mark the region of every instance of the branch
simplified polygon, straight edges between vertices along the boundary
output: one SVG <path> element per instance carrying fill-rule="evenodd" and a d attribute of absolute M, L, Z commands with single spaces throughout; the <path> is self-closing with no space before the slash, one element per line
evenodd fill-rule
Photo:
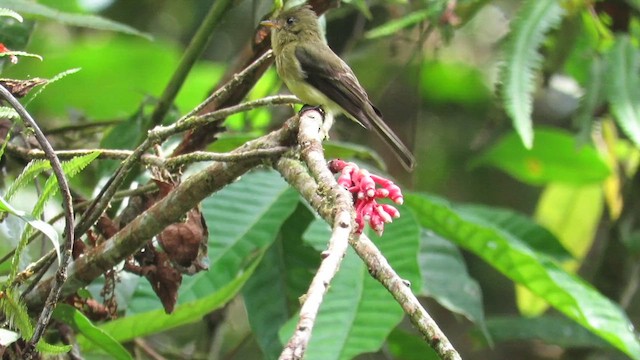
<path fill-rule="evenodd" d="M 61 289 L 67 277 L 67 270 L 71 257 L 72 246 L 74 241 L 73 226 L 74 228 L 74 217 L 72 209 L 72 198 L 68 184 L 61 165 L 60 161 L 55 154 L 51 145 L 35 121 L 21 104 L 4 86 L 0 86 L 0 95 L 16 110 L 23 120 L 33 131 L 38 142 L 46 154 L 58 183 L 63 199 L 63 207 L 65 214 L 65 231 L 66 241 L 63 246 L 61 253 L 60 265 L 50 287 L 46 301 L 39 318 L 33 334 L 27 345 L 24 355 L 25 358 L 32 358 L 35 347 L 44 332 L 49 322 L 51 315 L 59 297 Z"/>
<path fill-rule="evenodd" d="M 299 101 L 296 97 L 290 96 L 273 96 L 247 102 L 200 116 L 194 116 L 181 120 L 170 126 L 159 126 L 150 131 L 147 139 L 134 150 L 129 157 L 126 158 L 116 172 L 83 214 L 82 218 L 76 229 L 76 236 L 80 236 L 90 228 L 108 206 L 113 196 L 122 183 L 124 182 L 129 172 L 139 161 L 142 156 L 154 145 L 162 142 L 171 136 L 190 129 L 218 121 L 236 113 L 245 111 L 262 106 L 294 103 Z"/>
<path fill-rule="evenodd" d="M 346 250 L 340 227 L 344 226 L 352 232 L 353 210 L 353 202 L 351 194 L 337 184 L 332 173 L 328 169 L 322 153 L 322 148 L 317 141 L 319 135 L 303 138 L 302 133 L 308 130 L 319 133 L 319 125 L 311 125 L 312 120 L 303 120 L 309 117 L 321 117 L 318 113 L 312 110 L 304 113 L 301 118 L 299 142 L 302 146 L 301 153 L 309 170 L 299 161 L 283 157 L 275 164 L 276 168 L 291 185 L 298 190 L 324 220 L 333 225 L 333 231 L 328 250 L 322 254 L 324 258 L 310 286 L 300 312 L 300 318 L 295 332 L 280 355 L 280 359 L 301 359 L 310 338 L 314 320 L 329 282 L 338 269 L 339 263 Z M 351 234 L 347 240 L 370 270 L 371 275 L 388 290 L 429 344 L 443 360 L 457 360 L 461 358 L 448 339 L 421 304 L 403 279 L 399 277 L 374 243 L 365 235 L 358 236 Z M 336 263 L 335 257 L 341 258 Z M 343 214 L 349 215 L 348 219 Z"/>
<path fill-rule="evenodd" d="M 308 190 L 312 190 L 319 183 L 328 188 L 326 199 L 334 199 L 332 206 L 335 210 L 335 214 L 330 222 L 333 228 L 327 250 L 323 252 L 323 259 L 309 287 L 300 310 L 300 318 L 295 331 L 280 356 L 280 360 L 302 359 L 311 336 L 312 330 L 322 301 L 331 281 L 339 269 L 340 264 L 348 248 L 348 240 L 353 230 L 354 219 L 353 208 L 350 195 L 346 190 L 338 185 L 328 168 L 323 154 L 321 129 L 323 117 L 317 110 L 308 110 L 301 115 L 298 142 L 301 147 L 301 154 L 314 177 L 321 180 L 317 183 L 305 170 L 299 162 L 282 158 L 276 166 L 287 180 L 304 194 L 310 195 Z"/>
<path fill-rule="evenodd" d="M 355 238 L 351 238 L 349 242 L 351 246 L 368 267 L 370 274 L 384 286 L 401 306 L 409 318 L 432 348 L 437 352 L 441 359 L 448 360 L 459 360 L 461 357 L 437 324 L 420 303 L 404 280 L 397 274 L 377 247 L 366 235 L 361 234 L 359 239 Z"/>
<path fill-rule="evenodd" d="M 165 159 L 149 154 L 144 154 L 140 160 L 142 164 L 153 166 L 168 168 L 175 168 L 197 162 L 211 161 L 230 162 L 241 161 L 250 158 L 265 158 L 280 155 L 290 149 L 287 147 L 276 147 L 268 149 L 259 149 L 251 150 L 241 153 L 224 153 L 202 152 L 194 152 L 189 154 L 172 157 Z M 55 151 L 56 156 L 62 160 L 66 160 L 96 152 L 100 153 L 98 158 L 103 159 L 109 159 L 122 160 L 126 159 L 134 153 L 130 150 L 98 149 L 78 149 L 76 150 L 67 150 Z M 48 157 L 43 150 L 25 148 L 6 142 L 6 149 L 8 153 L 26 160 L 41 159 Z M 0 138 L 0 146 L 4 145 L 5 141 Z"/>
<path fill-rule="evenodd" d="M 62 290 L 63 294 L 67 295 L 88 284 L 103 273 L 115 266 L 127 257 L 141 248 L 147 241 L 160 232 L 169 224 L 179 221 L 185 213 L 198 205 L 201 200 L 230 183 L 249 170 L 261 164 L 263 160 L 257 159 L 252 159 L 234 163 L 215 163 L 188 178 L 165 197 L 137 217 L 107 241 L 90 250 L 83 256 L 74 261 L 69 267 L 69 278 Z M 290 145 L 292 141 L 292 136 L 297 130 L 296 117 L 288 120 L 282 128 L 255 140 L 248 142 L 231 153 L 242 153 L 256 149 L 265 149 Z M 40 282 L 33 292 L 29 293 L 25 298 L 27 305 L 32 309 L 42 305 L 45 299 L 45 295 L 52 286 L 55 279 L 50 277 Z"/>

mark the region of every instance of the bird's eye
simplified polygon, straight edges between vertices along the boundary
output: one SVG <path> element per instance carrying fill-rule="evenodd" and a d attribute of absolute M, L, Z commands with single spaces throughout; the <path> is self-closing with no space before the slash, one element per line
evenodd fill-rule
<path fill-rule="evenodd" d="M 293 17 L 288 17 L 286 21 L 287 25 L 293 25 L 296 21 L 297 20 Z"/>

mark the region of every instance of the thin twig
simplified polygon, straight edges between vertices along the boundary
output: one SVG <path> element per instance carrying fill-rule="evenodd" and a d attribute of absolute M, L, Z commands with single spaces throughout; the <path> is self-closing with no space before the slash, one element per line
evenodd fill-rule
<path fill-rule="evenodd" d="M 72 198 L 70 190 L 59 159 L 57 157 L 51 145 L 35 121 L 21 104 L 4 86 L 0 86 L 0 93 L 18 113 L 26 124 L 31 127 L 38 142 L 46 154 L 56 178 L 63 198 L 63 207 L 65 214 L 65 231 L 66 241 L 62 247 L 61 256 L 61 262 L 57 272 L 52 286 L 35 328 L 32 338 L 28 341 L 25 353 L 25 358 L 31 358 L 34 354 L 35 346 L 44 332 L 49 322 L 51 315 L 59 297 L 61 289 L 67 277 L 67 268 L 71 259 L 71 252 L 74 239 L 73 229 L 74 223 L 74 218 L 72 204 Z"/>
<path fill-rule="evenodd" d="M 257 107 L 272 105 L 278 105 L 296 103 L 300 101 L 294 96 L 272 96 L 269 97 L 247 102 L 207 114 L 199 116 L 194 116 L 177 122 L 170 126 L 159 126 L 149 132 L 147 139 L 132 152 L 130 156 L 123 161 L 120 167 L 94 200 L 85 212 L 76 228 L 76 235 L 79 236 L 88 230 L 108 206 L 113 196 L 125 179 L 129 171 L 138 163 L 140 158 L 155 144 L 160 143 L 169 137 L 186 130 L 190 129 L 225 118 L 233 114 L 250 110 Z"/>
<path fill-rule="evenodd" d="M 247 158 L 266 158 L 279 155 L 290 149 L 286 147 L 277 147 L 272 149 L 258 149 L 236 154 L 227 153 L 197 152 L 164 159 L 154 155 L 146 154 L 141 157 L 140 162 L 146 165 L 169 168 L 174 168 L 197 162 L 210 161 L 230 162 L 243 160 Z M 64 160 L 97 152 L 101 153 L 97 158 L 106 159 L 124 160 L 133 154 L 133 151 L 129 150 L 97 149 L 78 149 L 76 150 L 61 150 L 55 152 L 59 159 Z M 46 154 L 42 150 L 30 149 L 24 148 L 7 142 L 6 149 L 8 153 L 26 160 L 41 159 L 46 158 Z M 0 146 L 4 144 L 4 140 L 0 140 Z M 79 210 L 76 205 L 75 210 Z"/>
<path fill-rule="evenodd" d="M 88 284 L 107 270 L 115 266 L 140 248 L 151 238 L 163 230 L 166 226 L 179 220 L 190 210 L 195 207 L 207 196 L 234 181 L 247 171 L 254 168 L 263 162 L 259 159 L 254 159 L 239 162 L 225 163 L 216 162 L 199 172 L 189 177 L 166 196 L 129 223 L 108 240 L 91 249 L 83 256 L 75 260 L 69 268 L 69 279 L 63 288 L 63 294 L 69 294 L 74 292 L 79 288 Z M 247 142 L 234 152 L 243 153 L 253 149 L 268 148 L 286 146 L 292 143 L 292 134 L 298 130 L 294 120 L 289 120 L 282 128 L 260 138 Z M 54 279 L 48 278 L 39 282 L 35 289 L 24 298 L 29 308 L 34 308 L 43 304 L 44 296 L 51 287 Z"/>
<path fill-rule="evenodd" d="M 461 360 L 460 356 L 446 336 L 412 292 L 410 288 L 402 278 L 397 274 L 377 247 L 366 235 L 362 234 L 359 239 L 353 238 L 350 239 L 350 244 L 355 251 L 368 267 L 370 274 L 384 286 L 401 306 L 411 321 L 429 344 L 443 360 Z"/>

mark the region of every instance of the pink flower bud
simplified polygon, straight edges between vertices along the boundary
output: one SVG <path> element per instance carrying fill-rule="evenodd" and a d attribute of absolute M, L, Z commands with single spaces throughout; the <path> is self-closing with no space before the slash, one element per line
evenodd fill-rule
<path fill-rule="evenodd" d="M 389 215 L 394 218 L 398 218 L 400 217 L 400 213 L 394 206 L 386 204 L 381 204 L 382 209 Z"/>

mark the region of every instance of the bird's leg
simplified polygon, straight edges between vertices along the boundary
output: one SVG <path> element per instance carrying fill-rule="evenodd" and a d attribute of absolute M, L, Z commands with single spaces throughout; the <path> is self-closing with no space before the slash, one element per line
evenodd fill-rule
<path fill-rule="evenodd" d="M 316 106 L 305 104 L 298 113 L 302 114 L 307 111 L 314 110 L 319 112 L 323 117 L 323 124 L 321 129 L 322 133 L 324 139 L 329 139 L 329 132 L 331 128 L 333 123 L 334 117 L 332 113 L 324 110 L 323 106 Z"/>

